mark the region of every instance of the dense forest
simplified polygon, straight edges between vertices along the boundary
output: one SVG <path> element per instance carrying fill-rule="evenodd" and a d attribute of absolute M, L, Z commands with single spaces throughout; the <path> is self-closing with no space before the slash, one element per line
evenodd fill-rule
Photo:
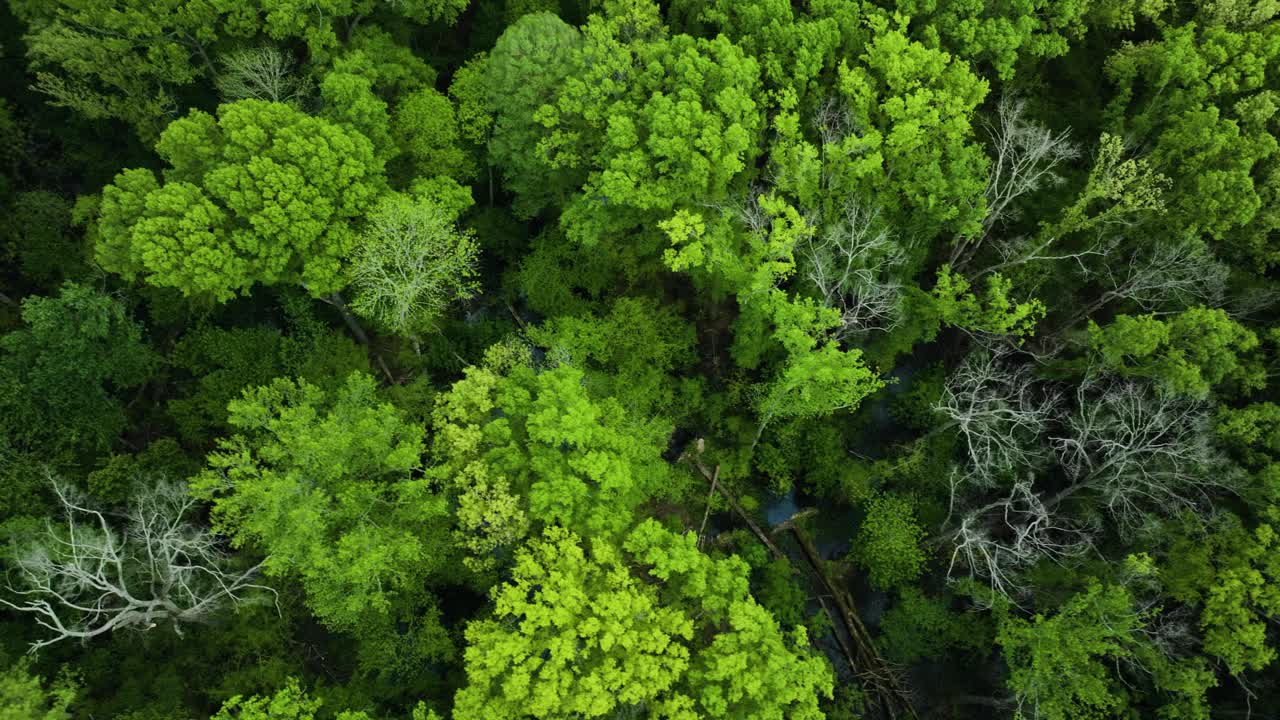
<path fill-rule="evenodd" d="M 0 720 L 1014 719 L 1280 718 L 1280 0 L 7 0 L 0 16 Z"/>

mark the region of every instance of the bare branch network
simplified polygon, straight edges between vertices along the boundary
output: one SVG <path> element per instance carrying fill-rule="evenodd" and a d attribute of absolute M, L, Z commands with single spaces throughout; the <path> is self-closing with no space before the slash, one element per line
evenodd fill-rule
<path fill-rule="evenodd" d="M 1236 491 L 1236 480 L 1210 442 L 1211 410 L 1207 402 L 1169 394 L 1143 382 L 1090 376 L 1077 388 L 1072 409 L 1059 408 L 1067 398 L 1032 381 L 1028 366 L 1012 366 L 994 352 L 975 350 L 950 379 L 936 408 L 960 434 L 968 459 L 952 476 L 950 510 L 941 539 L 951 547 L 948 579 L 966 578 L 987 583 L 995 594 L 1015 600 L 1028 592 L 1020 573 L 1044 559 L 1061 563 L 1089 551 L 1101 529 L 1099 515 L 1074 516 L 1066 510 L 1068 498 L 1088 496 L 1121 533 L 1133 533 L 1156 517 L 1187 510 L 1204 512 L 1214 495 Z M 1036 489 L 1034 479 L 1052 460 L 1066 483 L 1050 495 Z M 1003 486 L 996 498 L 974 501 Z"/>
<path fill-rule="evenodd" d="M 265 600 L 265 593 L 275 594 L 271 588 L 254 582 L 263 563 L 244 570 L 229 569 L 228 557 L 212 534 L 185 520 L 194 503 L 183 484 L 162 482 L 138 494 L 126 512 L 116 520 L 79 497 L 76 490 L 51 474 L 49 478 L 62 510 L 63 524 L 47 523 L 45 530 L 22 545 L 11 561 L 5 585 L 8 597 L 0 597 L 0 604 L 31 616 L 52 635 L 32 644 L 32 651 L 68 639 L 86 640 L 121 629 L 149 630 L 167 621 L 179 635 L 184 624 L 208 622 L 225 606 Z"/>

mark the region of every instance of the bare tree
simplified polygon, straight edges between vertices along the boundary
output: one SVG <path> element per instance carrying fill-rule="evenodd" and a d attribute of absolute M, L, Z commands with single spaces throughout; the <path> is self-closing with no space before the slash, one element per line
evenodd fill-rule
<path fill-rule="evenodd" d="M 1108 250 L 1110 257 L 1085 274 L 1105 288 L 1092 302 L 1082 306 L 1060 326 L 1058 332 L 1066 330 L 1113 302 L 1129 302 L 1150 313 L 1159 313 L 1159 307 L 1184 308 L 1198 303 L 1216 307 L 1222 304 L 1230 268 L 1215 258 L 1200 241 L 1192 239 L 1170 242 L 1155 242 L 1124 260 Z"/>
<path fill-rule="evenodd" d="M 823 303 L 841 312 L 842 324 L 837 334 L 842 339 L 851 335 L 872 330 L 889 330 L 899 325 L 903 287 L 897 276 L 907 259 L 905 250 L 881 220 L 879 209 L 868 209 L 858 202 L 851 201 L 845 206 L 842 216 L 819 232 L 813 233 L 800 243 L 797 250 L 804 262 L 804 278 L 814 289 Z"/>
<path fill-rule="evenodd" d="M 989 213 L 983 223 L 984 231 L 989 232 L 995 225 L 1012 217 L 1016 211 L 1012 203 L 1020 197 L 1044 188 L 1059 186 L 1064 179 L 1057 171 L 1060 165 L 1080 157 L 1079 148 L 1071 142 L 1069 129 L 1057 133 L 1026 118 L 1024 101 L 1014 96 L 1003 96 L 998 103 L 995 122 L 983 121 L 992 140 L 993 159 L 991 172 L 985 194 Z"/>
<path fill-rule="evenodd" d="M 1077 389 L 1077 410 L 1065 420 L 1063 434 L 1049 438 L 1051 446 L 1073 483 L 1045 502 L 1051 509 L 1070 496 L 1084 491 L 1101 499 L 1111 517 L 1129 531 L 1139 526 L 1151 511 L 1167 514 L 1178 509 L 1197 509 L 1208 505 L 1211 493 L 1232 490 L 1234 478 L 1211 445 L 1211 410 L 1205 402 L 1161 392 L 1147 385 L 1129 380 L 1096 380 L 1087 378 Z"/>
<path fill-rule="evenodd" d="M 1034 383 L 1029 366 L 1009 363 L 1007 358 L 1012 352 L 1002 345 L 992 349 L 977 349 L 947 378 L 941 397 L 933 409 L 949 420 L 942 428 L 957 428 L 968 452 L 964 480 L 986 490 L 995 487 L 1002 478 L 1038 467 L 1048 454 L 1039 440 L 1057 414 L 1058 393 Z"/>
<path fill-rule="evenodd" d="M 221 58 L 221 71 L 217 77 L 216 83 L 224 101 L 232 101 L 250 98 L 286 103 L 301 99 L 310 89 L 307 79 L 297 73 L 292 60 L 276 47 L 267 45 L 255 48 L 247 48 L 231 52 Z"/>
<path fill-rule="evenodd" d="M 17 550 L 6 578 L 6 589 L 15 599 L 0 598 L 0 605 L 32 615 L 38 624 L 53 633 L 50 638 L 33 643 L 32 650 L 68 639 L 85 640 L 120 629 L 146 630 L 168 621 L 179 635 L 183 624 L 208 622 L 221 607 L 262 599 L 255 590 L 275 594 L 269 587 L 253 583 L 262 563 L 243 570 L 232 570 L 215 536 L 185 520 L 194 504 L 184 485 L 164 482 L 137 495 L 117 528 L 107 515 L 78 497 L 73 489 L 51 475 L 50 479 L 63 513 L 64 524 L 47 523 L 45 531 Z"/>
<path fill-rule="evenodd" d="M 1016 215 L 1014 201 L 1032 192 L 1061 184 L 1064 179 L 1057 171 L 1060 166 L 1079 157 L 1079 148 L 1069 140 L 1069 131 L 1055 132 L 1026 118 L 1026 103 L 1015 96 L 1004 96 L 997 104 L 995 121 L 983 120 L 991 139 L 993 156 L 990 175 L 984 195 L 988 211 L 979 237 L 958 239 L 952 251 L 951 264 L 962 266 L 990 234 L 994 227 Z"/>
<path fill-rule="evenodd" d="M 975 598 L 979 605 L 985 605 L 997 595 L 1014 600 L 1025 595 L 1029 589 L 1022 581 L 1021 572 L 1045 558 L 1058 562 L 1082 555 L 1091 548 L 1096 528 L 1052 513 L 1033 488 L 1029 478 L 1014 483 L 1007 494 L 981 507 L 965 511 L 954 526 L 948 517 L 946 538 L 953 547 L 947 577 L 954 582 L 963 570 L 971 580 L 986 582 L 995 594 L 989 598 Z M 957 501 L 958 484 L 952 479 L 952 513 Z"/>

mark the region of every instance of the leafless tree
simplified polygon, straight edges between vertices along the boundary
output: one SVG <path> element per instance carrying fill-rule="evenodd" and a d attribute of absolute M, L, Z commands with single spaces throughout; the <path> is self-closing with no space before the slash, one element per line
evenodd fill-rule
<path fill-rule="evenodd" d="M 1131 302 L 1149 312 L 1167 304 L 1183 307 L 1198 303 L 1219 306 L 1224 291 L 1229 270 L 1198 241 L 1187 240 L 1179 242 L 1152 242 L 1150 247 L 1132 255 L 1126 263 L 1114 257 L 1110 262 L 1102 263 L 1098 273 L 1099 280 L 1106 290 L 1093 302 L 1078 313 L 1078 317 L 1086 317 L 1112 302 L 1120 300 Z"/>
<path fill-rule="evenodd" d="M 1024 101 L 1014 96 L 1005 96 L 998 102 L 995 122 L 983 121 L 991 138 L 994 155 L 991 173 L 985 193 L 989 213 L 983 223 L 985 232 L 1014 214 L 1013 202 L 1022 196 L 1041 189 L 1060 185 L 1064 179 L 1057 171 L 1061 165 L 1079 157 L 1079 148 L 1071 142 L 1069 129 L 1057 133 L 1026 118 Z"/>
<path fill-rule="evenodd" d="M 1048 454 L 1039 440 L 1057 414 L 1058 393 L 1035 383 L 1029 366 L 1008 363 L 1009 349 L 999 346 L 993 349 L 981 348 L 973 351 L 947 379 L 941 397 L 934 409 L 949 421 L 942 427 L 959 430 L 968 454 L 964 480 L 982 489 L 991 489 L 1008 476 L 1038 467 Z"/>
<path fill-rule="evenodd" d="M 818 106 L 812 121 L 823 145 L 831 145 L 841 142 L 853 129 L 853 121 L 846 102 L 842 98 L 828 97 Z"/>
<path fill-rule="evenodd" d="M 983 506 L 965 511 L 955 524 L 948 517 L 946 538 L 953 547 L 947 577 L 954 582 L 962 572 L 972 580 L 987 583 L 995 594 L 1015 601 L 1028 591 L 1020 573 L 1045 558 L 1058 562 L 1082 555 L 1091 547 L 1096 528 L 1052 513 L 1033 488 L 1029 478 L 1014 483 L 1007 494 Z M 958 499 L 959 483 L 953 479 L 951 499 L 953 515 Z M 975 598 L 979 605 L 986 605 L 982 598 Z"/>
<path fill-rule="evenodd" d="M 221 69 L 217 77 L 216 83 L 224 101 L 232 101 L 250 98 L 286 103 L 301 99 L 310 89 L 307 79 L 297 73 L 292 60 L 276 47 L 266 45 L 260 47 L 243 49 L 231 52 L 221 58 Z"/>
<path fill-rule="evenodd" d="M 180 635 L 183 624 L 207 622 L 224 606 L 259 600 L 274 590 L 254 582 L 262 563 L 243 570 L 229 569 L 228 558 L 213 535 L 185 520 L 194 503 L 184 485 L 163 482 L 138 494 L 116 525 L 104 512 L 89 505 L 70 487 L 51 475 L 50 480 L 62 510 L 63 524 L 47 523 L 44 533 L 25 542 L 11 559 L 5 588 L 12 599 L 0 597 L 0 605 L 31 615 L 39 625 L 53 634 L 32 644 L 32 650 L 68 639 L 85 640 L 121 629 L 147 630 L 167 621 Z"/>
<path fill-rule="evenodd" d="M 753 184 L 744 194 L 732 196 L 716 202 L 703 202 L 702 206 L 720 213 L 724 217 L 740 224 L 752 233 L 761 233 L 768 230 L 771 220 L 767 212 L 760 205 L 759 198 L 767 194 L 767 189 Z"/>
<path fill-rule="evenodd" d="M 840 311 L 842 322 L 838 335 L 842 338 L 872 330 L 890 330 L 900 322 L 902 286 L 898 276 L 906 260 L 906 250 L 881 220 L 879 209 L 867 209 L 860 203 L 851 201 L 845 206 L 842 216 L 811 235 L 799 244 L 797 251 L 803 260 L 804 278 L 817 293 L 823 303 Z"/>
<path fill-rule="evenodd" d="M 1208 505 L 1212 493 L 1232 490 L 1234 475 L 1227 470 L 1210 443 L 1211 408 L 1204 402 L 1162 392 L 1143 383 L 1127 380 L 1087 379 L 1077 388 L 1077 409 L 1065 420 L 1062 434 L 1050 437 L 1050 443 L 1072 483 L 1046 502 L 1051 509 L 1070 496 L 1085 492 L 1097 497 L 1123 529 L 1133 530 L 1154 510 L 1166 514 L 1178 509 L 1198 509 Z"/>
<path fill-rule="evenodd" d="M 993 155 L 990 174 L 984 194 L 988 211 L 983 221 L 981 235 L 973 238 L 958 239 L 953 249 L 951 263 L 961 266 L 985 240 L 995 226 L 1013 217 L 1016 211 L 1014 201 L 1032 192 L 1061 184 L 1063 179 L 1058 170 L 1061 165 L 1079 157 L 1079 148 L 1069 140 L 1069 131 L 1055 132 L 1026 118 L 1026 103 L 1015 96 L 1003 96 L 998 104 L 994 121 L 986 120 L 984 124 L 991 139 Z"/>

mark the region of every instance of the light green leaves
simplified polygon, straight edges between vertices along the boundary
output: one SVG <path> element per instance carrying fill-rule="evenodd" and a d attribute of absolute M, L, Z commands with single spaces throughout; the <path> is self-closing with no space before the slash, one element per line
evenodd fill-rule
<path fill-rule="evenodd" d="M 414 336 L 430 331 L 451 303 L 471 297 L 476 290 L 476 268 L 478 249 L 473 233 L 456 228 L 456 215 L 428 198 L 392 194 L 385 197 L 372 210 L 352 264 L 352 282 L 355 289 L 352 306 L 355 311 L 393 333 Z"/>
<path fill-rule="evenodd" d="M 693 535 L 675 535 L 651 520 L 639 526 L 625 542 L 626 554 L 602 539 L 590 543 L 588 551 L 575 535 L 554 527 L 518 554 L 511 581 L 494 590 L 495 617 L 471 623 L 467 631 L 467 684 L 456 697 L 456 719 L 603 717 L 648 706 L 655 717 L 765 720 L 784 717 L 818 720 L 818 695 L 830 696 L 832 677 L 824 660 L 809 654 L 803 627 L 791 637 L 784 636 L 772 616 L 747 594 L 747 565 L 739 559 L 714 560 L 697 550 Z M 647 566 L 657 584 L 647 584 L 631 565 Z"/>
<path fill-rule="evenodd" d="M 1246 391 L 1257 390 L 1266 385 L 1266 371 L 1254 353 L 1261 343 L 1253 332 L 1231 319 L 1222 309 L 1191 308 L 1163 320 L 1151 315 L 1138 316 L 1120 315 L 1104 328 L 1090 321 L 1089 342 L 1105 368 L 1120 375 L 1150 377 L 1175 392 L 1203 398 L 1218 384 L 1229 382 Z"/>
<path fill-rule="evenodd" d="M 192 492 L 213 502 L 213 526 L 234 538 L 235 544 L 256 546 L 269 556 L 264 568 L 268 574 L 299 578 L 306 592 L 309 607 L 324 623 L 367 640 L 375 670 L 392 671 L 398 662 L 415 662 L 448 651 L 424 583 L 448 571 L 450 551 L 446 502 L 425 479 L 416 476 L 423 450 L 424 429 L 403 420 L 396 408 L 378 399 L 374 382 L 368 375 L 353 374 L 341 388 L 329 394 L 303 381 L 280 380 L 246 392 L 243 399 L 231 402 L 229 423 L 240 433 L 219 443 L 219 449 L 209 456 L 209 469 L 192 482 Z M 397 621 L 405 622 L 415 642 L 394 642 Z M 405 654 L 419 659 L 396 659 Z"/>
<path fill-rule="evenodd" d="M 357 243 L 354 224 L 384 188 L 381 162 L 375 159 L 368 138 L 280 103 L 248 100 L 221 106 L 217 119 L 198 111 L 169 125 L 157 145 L 157 151 L 173 166 L 162 185 L 146 170 L 128 170 L 103 191 L 97 258 L 104 268 L 130 278 L 141 277 L 153 285 L 178 288 L 184 295 L 222 302 L 248 290 L 255 283 L 300 283 L 316 296 L 339 290 L 345 283 L 345 262 Z"/>

